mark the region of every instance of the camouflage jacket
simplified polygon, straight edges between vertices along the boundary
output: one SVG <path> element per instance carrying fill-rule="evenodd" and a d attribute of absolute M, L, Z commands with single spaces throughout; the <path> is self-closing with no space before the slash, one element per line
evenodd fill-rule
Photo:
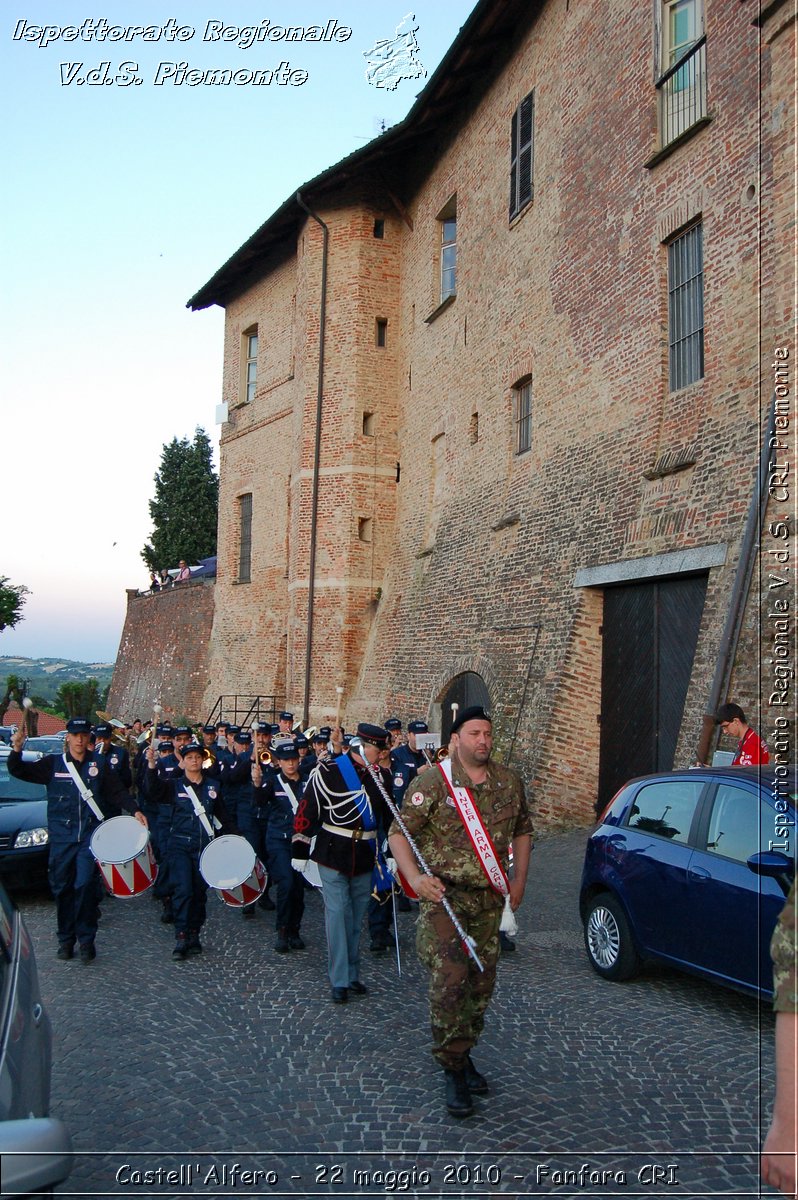
<path fill-rule="evenodd" d="M 453 801 L 440 768 L 436 766 L 418 775 L 407 788 L 402 809 L 402 819 L 433 873 L 448 884 L 471 889 L 488 889 L 490 885 Z M 494 762 L 488 762 L 487 778 L 483 784 L 473 785 L 457 758 L 452 758 L 452 778 L 455 785 L 468 787 L 502 864 L 507 870 L 508 850 L 514 837 L 533 834 L 532 821 L 521 779 L 515 772 Z M 390 834 L 402 834 L 395 821 L 389 830 Z"/>
<path fill-rule="evenodd" d="M 790 892 L 773 934 L 770 950 L 774 969 L 774 1007 L 777 1012 L 795 1012 L 798 1007 L 798 982 L 796 978 L 796 961 L 798 957 L 798 949 L 796 945 L 796 880 L 794 879 Z"/>

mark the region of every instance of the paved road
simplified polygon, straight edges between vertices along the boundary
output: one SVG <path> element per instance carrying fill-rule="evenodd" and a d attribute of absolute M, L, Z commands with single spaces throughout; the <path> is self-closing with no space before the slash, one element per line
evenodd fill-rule
<path fill-rule="evenodd" d="M 603 982 L 586 964 L 576 906 L 584 832 L 549 837 L 537 846 L 515 955 L 505 956 L 476 1064 L 491 1077 L 492 1093 L 466 1122 L 450 1119 L 442 1104 L 442 1079 L 429 1056 L 425 974 L 414 959 L 412 914 L 399 914 L 404 972 L 399 981 L 393 961 L 364 954 L 369 996 L 340 1008 L 329 1003 L 320 896 L 310 894 L 303 931 L 309 948 L 283 957 L 273 953 L 273 914 L 261 912 L 249 922 L 210 896 L 203 956 L 180 964 L 171 962 L 171 929 L 158 923 L 159 907 L 148 898 L 105 902 L 95 964 L 56 961 L 51 901 L 40 895 L 20 899 L 36 947 L 45 998 L 56 1030 L 52 1112 L 69 1123 L 79 1155 L 63 1196 L 147 1196 L 412 1195 L 426 1198 L 548 1195 L 592 1197 L 759 1195 L 756 1166 L 759 1134 L 772 1090 L 773 1014 L 752 999 L 658 968 L 622 986 Z"/>

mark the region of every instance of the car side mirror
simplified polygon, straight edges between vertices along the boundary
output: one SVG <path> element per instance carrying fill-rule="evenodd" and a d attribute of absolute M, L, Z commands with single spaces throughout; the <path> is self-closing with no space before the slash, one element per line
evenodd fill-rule
<path fill-rule="evenodd" d="M 795 868 L 795 861 L 780 851 L 764 851 L 753 855 L 746 861 L 750 870 L 759 875 L 775 879 L 779 887 L 787 898 Z"/>

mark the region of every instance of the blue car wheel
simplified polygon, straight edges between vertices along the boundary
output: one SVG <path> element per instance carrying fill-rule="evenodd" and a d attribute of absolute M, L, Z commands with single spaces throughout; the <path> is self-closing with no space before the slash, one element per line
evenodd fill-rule
<path fill-rule="evenodd" d="M 635 975 L 639 970 L 640 962 L 624 912 L 616 899 L 606 892 L 592 898 L 587 909 L 584 924 L 584 934 L 586 950 L 593 969 L 604 978 L 615 981 L 627 979 Z"/>

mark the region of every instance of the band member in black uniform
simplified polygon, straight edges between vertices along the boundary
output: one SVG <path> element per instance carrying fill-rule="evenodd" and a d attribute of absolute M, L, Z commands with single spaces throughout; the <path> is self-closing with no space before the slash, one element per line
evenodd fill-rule
<path fill-rule="evenodd" d="M 368 903 L 378 840 L 384 838 L 390 816 L 368 764 L 376 764 L 381 749 L 387 745 L 388 733 L 383 727 L 364 723 L 358 726 L 358 743 L 351 754 L 342 754 L 330 761 L 322 761 L 309 780 L 299 804 L 294 824 L 293 854 L 295 859 L 311 857 L 318 865 L 322 882 L 328 950 L 328 965 L 332 1001 L 339 1004 L 347 1002 L 350 993 L 365 996 L 367 989 L 360 980 L 360 959 L 359 946 L 362 922 Z M 385 789 L 390 788 L 390 775 L 381 771 Z M 315 834 L 316 841 L 311 854 L 310 843 Z"/>

